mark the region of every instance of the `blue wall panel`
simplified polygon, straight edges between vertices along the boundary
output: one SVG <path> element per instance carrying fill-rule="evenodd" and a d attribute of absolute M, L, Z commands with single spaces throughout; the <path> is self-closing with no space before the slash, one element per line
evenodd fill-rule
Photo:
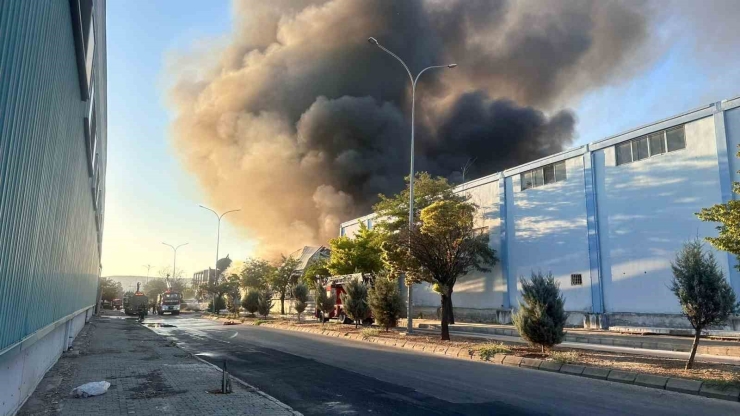
<path fill-rule="evenodd" d="M 101 215 L 103 203 L 95 210 L 85 143 L 84 122 L 88 106 L 81 98 L 69 1 L 65 0 L 43 1 L 1 0 L 0 8 L 0 351 L 20 341 L 34 332 L 71 313 L 95 303 L 100 265 L 100 227 L 96 221 Z M 96 3 L 98 19 L 97 40 L 96 101 L 101 160 L 101 184 L 105 176 L 105 58 L 104 3 Z"/>

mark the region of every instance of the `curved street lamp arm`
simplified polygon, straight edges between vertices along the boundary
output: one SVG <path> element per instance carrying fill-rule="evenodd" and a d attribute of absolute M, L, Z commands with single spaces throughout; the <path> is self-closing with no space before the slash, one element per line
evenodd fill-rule
<path fill-rule="evenodd" d="M 177 249 L 173 246 L 169 244 L 162 242 L 162 244 L 163 244 L 167 246 L 168 246 L 174 250 L 175 250 Z"/>
<path fill-rule="evenodd" d="M 412 81 L 414 86 L 415 86 L 421 74 L 430 69 L 439 68 L 448 68 L 451 66 L 449 65 L 433 65 L 435 66 L 430 66 L 426 68 L 425 68 L 419 72 L 414 80 Z"/>
<path fill-rule="evenodd" d="M 186 243 L 178 245 L 175 249 L 176 250 L 183 246 L 187 245 L 190 243 Z"/>
<path fill-rule="evenodd" d="M 219 217 L 218 213 L 215 213 L 217 212 L 209 208 L 202 205 L 199 205 L 199 207 L 207 210 L 213 213 L 214 213 L 214 216 L 215 214 L 218 219 Z"/>
<path fill-rule="evenodd" d="M 377 43 L 376 46 L 377 46 L 384 51 L 392 56 L 400 62 L 403 66 L 407 72 L 412 83 L 413 85 L 415 82 L 413 76 L 411 72 L 403 60 L 392 52 L 381 45 L 381 44 Z"/>
<path fill-rule="evenodd" d="M 227 211 L 220 215 L 219 219 L 224 217 L 226 214 L 239 211 L 242 209 L 235 209 L 233 210 Z"/>

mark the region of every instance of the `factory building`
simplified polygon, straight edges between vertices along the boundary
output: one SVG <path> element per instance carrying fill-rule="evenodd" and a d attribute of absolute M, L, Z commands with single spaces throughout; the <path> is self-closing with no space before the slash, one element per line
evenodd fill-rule
<path fill-rule="evenodd" d="M 576 148 L 478 179 L 457 187 L 457 191 L 466 193 L 478 206 L 476 225 L 480 231 L 487 233 L 500 261 L 489 273 L 472 273 L 458 280 L 453 297 L 456 313 L 460 320 L 510 322 L 510 313 L 521 302 L 519 277 L 529 277 L 533 271 L 551 272 L 559 283 L 569 315 L 569 324 L 606 327 L 631 326 L 666 327 L 686 327 L 678 301 L 668 288 L 672 277 L 671 262 L 684 242 L 696 238 L 716 235 L 716 224 L 701 222 L 695 214 L 703 208 L 739 197 L 732 193 L 732 181 L 739 181 L 740 159 L 736 158 L 740 137 L 740 98 L 715 103 Z M 439 296 L 427 285 L 419 285 L 414 291 L 415 314 L 432 315 L 439 305 Z M 740 294 L 740 278 L 735 257 L 725 252 L 715 251 L 716 259 L 736 293 Z M 339 235 L 354 235 L 361 221 L 372 227 L 373 215 L 344 222 Z M 727 322 L 728 327 L 740 328 L 740 319 Z"/>

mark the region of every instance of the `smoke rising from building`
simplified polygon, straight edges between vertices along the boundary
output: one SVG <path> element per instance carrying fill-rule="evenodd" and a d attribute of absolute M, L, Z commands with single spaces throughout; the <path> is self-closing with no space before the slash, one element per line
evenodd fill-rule
<path fill-rule="evenodd" d="M 575 114 L 561 107 L 592 88 L 627 77 L 636 70 L 649 30 L 641 5 L 631 2 L 571 2 L 543 7 L 539 1 L 359 1 L 353 0 L 301 1 L 256 1 L 237 1 L 233 7 L 235 25 L 231 35 L 225 42 L 214 42 L 173 62 L 171 71 L 176 79 L 170 90 L 170 106 L 176 115 L 172 123 L 172 141 L 182 161 L 195 176 L 215 207 L 242 207 L 230 220 L 245 227 L 265 255 L 288 252 L 301 245 L 323 243 L 337 234 L 340 222 L 369 212 L 379 193 L 399 192 L 409 168 L 410 82 L 400 63 L 366 41 L 371 35 L 404 59 L 414 74 L 428 65 L 458 63 L 458 68 L 425 72 L 417 90 L 417 169 L 456 179 L 467 159 L 477 157 L 473 174 L 488 174 L 557 152 L 573 143 Z"/>

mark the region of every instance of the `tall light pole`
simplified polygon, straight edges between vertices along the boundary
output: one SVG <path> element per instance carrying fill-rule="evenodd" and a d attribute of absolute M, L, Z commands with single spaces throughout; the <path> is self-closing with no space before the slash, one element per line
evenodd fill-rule
<path fill-rule="evenodd" d="M 236 209 L 227 211 L 219 215 L 216 211 L 213 210 L 202 205 L 198 206 L 202 208 L 212 212 L 216 216 L 218 221 L 217 228 L 217 235 L 216 256 L 215 271 L 214 284 L 217 284 L 218 278 L 218 263 L 220 236 L 220 223 L 222 218 L 229 213 L 234 212 L 240 211 L 240 209 Z M 215 314 L 216 304 L 216 299 L 214 294 L 213 303 L 213 311 Z"/>
<path fill-rule="evenodd" d="M 458 64 L 440 65 L 429 66 L 423 69 L 414 77 L 408 67 L 403 60 L 392 52 L 381 45 L 373 36 L 367 39 L 369 43 L 378 47 L 385 52 L 389 54 L 399 61 L 403 66 L 408 74 L 412 85 L 412 100 L 411 141 L 409 187 L 409 232 L 412 228 L 414 223 L 414 134 L 415 99 L 415 91 L 418 80 L 422 73 L 430 69 L 441 68 L 454 68 Z M 408 284 L 408 291 L 407 314 L 407 333 L 413 333 L 413 324 L 412 285 Z"/>
<path fill-rule="evenodd" d="M 152 266 L 152 265 L 149 264 L 147 265 L 142 266 L 147 269 L 146 281 L 145 285 L 146 284 L 148 283 L 149 273 L 150 275 L 150 270 Z"/>
<path fill-rule="evenodd" d="M 164 245 L 168 246 L 173 249 L 173 271 L 172 276 L 173 280 L 175 278 L 176 266 L 176 261 L 177 251 L 180 247 L 190 244 L 188 243 L 184 243 L 177 246 L 176 247 L 167 243 L 162 242 Z"/>

